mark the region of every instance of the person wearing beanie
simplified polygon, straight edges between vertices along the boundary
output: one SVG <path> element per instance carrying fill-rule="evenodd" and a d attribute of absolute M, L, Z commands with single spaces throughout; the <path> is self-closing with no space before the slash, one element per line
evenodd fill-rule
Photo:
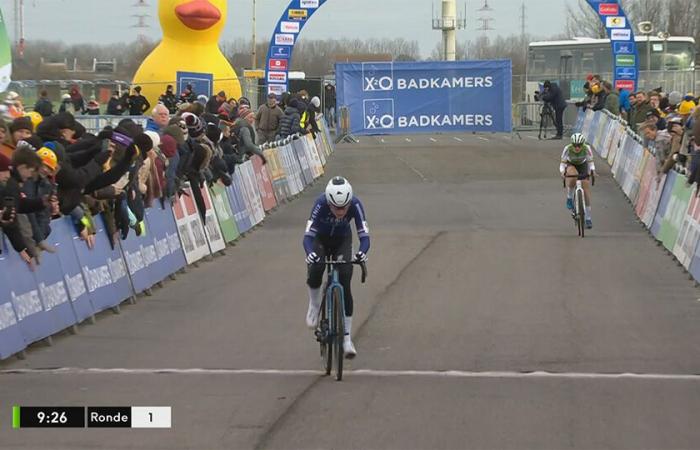
<path fill-rule="evenodd" d="M 204 133 L 204 126 L 200 118 L 196 115 L 192 113 L 184 113 L 182 116 L 184 120 L 187 127 L 189 138 L 197 138 Z"/>
<path fill-rule="evenodd" d="M 278 137 L 283 139 L 293 134 L 302 132 L 300 124 L 301 118 L 301 114 L 299 110 L 299 101 L 295 98 L 290 98 L 288 101 L 288 106 L 285 108 L 284 115 L 280 120 L 279 133 Z"/>
<path fill-rule="evenodd" d="M 0 198 L 4 199 L 9 198 L 13 199 L 13 206 L 0 205 L 0 228 L 13 248 L 28 265 L 32 268 L 34 263 L 33 258 L 29 253 L 27 244 L 18 224 L 17 217 L 17 210 L 21 201 L 19 186 L 16 180 L 12 176 L 12 163 L 10 158 L 0 153 Z"/>
<path fill-rule="evenodd" d="M 95 98 L 96 97 L 91 97 L 87 104 L 86 109 L 86 115 L 100 115 L 100 105 Z"/>
<path fill-rule="evenodd" d="M 7 131 L 5 134 L 5 138 L 0 145 L 0 152 L 8 158 L 12 158 L 19 142 L 32 136 L 33 126 L 30 117 L 20 117 L 13 120 L 7 127 Z"/>
<path fill-rule="evenodd" d="M 274 141 L 278 132 L 281 118 L 284 114 L 281 109 L 277 104 L 277 99 L 274 93 L 270 93 L 266 103 L 260 106 L 255 116 L 257 139 L 257 144 L 260 145 Z"/>
<path fill-rule="evenodd" d="M 690 100 L 685 100 L 681 101 L 678 107 L 678 113 L 686 119 L 688 118 L 695 108 L 696 106 L 694 102 Z"/>
<path fill-rule="evenodd" d="M 169 198 L 175 195 L 177 191 L 178 170 L 180 163 L 181 153 L 187 153 L 184 148 L 185 142 L 185 136 L 181 127 L 177 124 L 171 124 L 164 129 L 161 139 L 161 150 L 163 154 L 167 159 L 164 176 L 165 180 L 163 187 L 164 191 L 163 193 L 165 197 Z"/>
<path fill-rule="evenodd" d="M 317 123 L 316 118 L 317 115 L 320 114 L 320 107 L 321 103 L 319 97 L 313 97 L 310 101 L 307 107 L 306 113 L 307 115 L 305 123 L 305 129 L 312 133 L 313 138 L 315 139 L 317 134 L 320 130 Z"/>
<path fill-rule="evenodd" d="M 61 102 L 59 108 L 59 113 L 63 113 L 70 112 L 73 108 L 73 103 L 70 94 L 63 94 L 61 98 Z"/>

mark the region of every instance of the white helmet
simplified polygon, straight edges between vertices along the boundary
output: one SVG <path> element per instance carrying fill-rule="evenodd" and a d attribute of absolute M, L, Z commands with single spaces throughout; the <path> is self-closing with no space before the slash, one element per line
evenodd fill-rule
<path fill-rule="evenodd" d="M 586 143 L 586 140 L 582 133 L 576 133 L 571 136 L 571 143 L 575 145 L 582 145 Z"/>
<path fill-rule="evenodd" d="M 352 186 L 344 177 L 336 176 L 330 180 L 326 188 L 325 193 L 326 199 L 329 204 L 339 208 L 343 208 L 352 202 L 353 194 Z"/>

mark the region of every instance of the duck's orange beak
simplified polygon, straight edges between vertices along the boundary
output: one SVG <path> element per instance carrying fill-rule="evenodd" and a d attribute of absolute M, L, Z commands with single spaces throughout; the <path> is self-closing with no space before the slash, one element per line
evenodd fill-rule
<path fill-rule="evenodd" d="M 189 28 L 196 30 L 205 30 L 216 24 L 221 18 L 221 12 L 207 0 L 194 0 L 180 5 L 175 8 L 176 15 L 183 24 Z"/>

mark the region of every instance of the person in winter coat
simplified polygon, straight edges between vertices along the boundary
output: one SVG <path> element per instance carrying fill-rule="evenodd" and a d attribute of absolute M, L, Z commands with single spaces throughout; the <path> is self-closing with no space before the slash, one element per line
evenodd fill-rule
<path fill-rule="evenodd" d="M 261 157 L 263 164 L 267 164 L 267 161 L 262 151 L 255 143 L 255 132 L 253 127 L 255 123 L 255 114 L 249 109 L 244 111 L 234 125 L 234 130 L 238 138 L 239 153 L 244 153 L 250 156 L 257 155 Z"/>
<path fill-rule="evenodd" d="M 53 105 L 48 97 L 48 93 L 45 89 L 40 92 L 40 97 L 37 101 L 34 107 L 34 111 L 38 112 L 43 118 L 47 118 L 53 114 Z"/>
<path fill-rule="evenodd" d="M 555 137 L 551 139 L 559 140 L 563 139 L 563 115 L 567 105 L 566 101 L 562 92 L 558 85 L 548 80 L 544 82 L 544 91 L 542 95 L 542 99 L 553 107 L 555 112 L 555 124 L 557 132 Z"/>
<path fill-rule="evenodd" d="M 630 111 L 632 107 L 630 100 L 630 92 L 621 88 L 619 91 L 619 95 L 620 111 L 623 117 L 626 121 L 629 116 Z"/>
<path fill-rule="evenodd" d="M 159 101 L 161 103 L 167 108 L 170 114 L 175 114 L 177 111 L 177 106 L 178 100 L 174 93 L 172 85 L 168 85 L 165 93 L 160 96 Z"/>
<path fill-rule="evenodd" d="M 299 101 L 295 98 L 290 99 L 287 107 L 284 112 L 284 116 L 280 119 L 279 134 L 279 138 L 285 138 L 296 133 L 302 132 L 300 124 L 301 116 L 299 109 Z"/>
<path fill-rule="evenodd" d="M 129 110 L 129 114 L 133 116 L 138 116 L 142 115 L 151 108 L 151 106 L 147 99 L 141 93 L 141 86 L 134 86 L 134 94 L 130 95 L 128 100 Z"/>
<path fill-rule="evenodd" d="M 80 114 L 84 113 L 85 109 L 85 103 L 84 99 L 77 86 L 73 86 L 71 89 L 69 94 L 73 108 L 76 114 Z"/>
<path fill-rule="evenodd" d="M 277 100 L 276 95 L 272 93 L 268 95 L 267 103 L 260 106 L 255 116 L 257 136 L 257 144 L 260 145 L 274 141 L 278 132 L 281 118 L 284 114 L 281 109 L 277 104 Z"/>
<path fill-rule="evenodd" d="M 618 93 L 614 90 L 612 84 L 607 81 L 603 81 L 603 88 L 606 93 L 606 96 L 604 105 L 604 109 L 608 111 L 612 114 L 616 116 L 620 115 L 620 101 Z"/>
<path fill-rule="evenodd" d="M 312 133 L 313 138 L 315 139 L 318 132 L 320 132 L 316 119 L 316 115 L 320 113 L 320 107 L 321 103 L 319 97 L 313 97 L 310 101 L 307 107 L 306 116 L 306 121 L 302 125 L 302 127 Z"/>
<path fill-rule="evenodd" d="M 85 114 L 88 115 L 100 115 L 100 105 L 94 97 L 91 97 L 86 106 L 86 110 Z"/>
<path fill-rule="evenodd" d="M 59 113 L 62 113 L 69 112 L 74 109 L 73 108 L 73 103 L 70 94 L 63 94 L 61 99 L 61 103 L 59 107 Z"/>
<path fill-rule="evenodd" d="M 108 103 L 107 108 L 107 112 L 106 110 L 107 115 L 114 115 L 118 116 L 123 114 L 124 110 L 123 107 L 122 102 L 119 96 L 119 91 L 114 91 Z"/>
<path fill-rule="evenodd" d="M 224 91 L 220 91 L 218 94 L 209 98 L 205 106 L 206 112 L 216 115 L 221 107 L 226 101 L 226 95 Z"/>

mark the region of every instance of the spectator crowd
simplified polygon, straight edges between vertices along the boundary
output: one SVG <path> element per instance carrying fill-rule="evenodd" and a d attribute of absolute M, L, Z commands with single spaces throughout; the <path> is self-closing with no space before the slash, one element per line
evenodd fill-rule
<path fill-rule="evenodd" d="M 693 93 L 683 94 L 677 91 L 667 92 L 661 87 L 648 91 L 640 90 L 636 92 L 630 92 L 626 90 L 614 89 L 611 82 L 602 80 L 599 75 L 590 75 L 584 87 L 586 94 L 585 100 L 576 105 L 585 109 L 590 108 L 596 111 L 605 110 L 625 120 L 631 129 L 641 137 L 645 147 L 653 151 L 657 159 L 657 171 L 659 175 L 666 173 L 677 164 L 681 164 L 688 175 L 689 184 L 700 183 L 700 130 L 700 115 L 699 100 Z"/>
<path fill-rule="evenodd" d="M 319 131 L 316 119 L 321 103 L 318 97 L 310 98 L 306 90 L 295 94 L 285 93 L 279 101 L 273 94 L 254 112 L 248 98 L 228 99 L 224 91 L 210 97 L 197 95 L 189 85 L 178 97 L 169 85 L 153 109 L 137 85 L 128 96 L 115 91 L 107 106 L 107 114 L 140 116 L 150 113 L 144 127 L 128 117 L 93 134 L 88 132 L 74 115 L 99 114 L 99 104 L 92 98 L 86 102 L 76 87 L 65 95 L 57 112 L 43 91 L 32 112 L 26 112 L 19 95 L 13 92 L 7 93 L 0 115 L 0 227 L 10 245 L 32 269 L 41 262 L 42 252 L 56 252 L 48 240 L 51 230 L 51 220 L 63 216 L 71 218 L 78 236 L 91 248 L 95 243 L 95 216 L 102 214 L 112 246 L 132 233 L 143 234 L 145 208 L 168 202 L 185 193 L 184 188 L 188 183 L 201 217 L 205 222 L 205 205 L 201 190 L 216 183 L 230 186 L 237 165 L 257 154 L 266 164 L 263 150 L 276 140 Z"/>

